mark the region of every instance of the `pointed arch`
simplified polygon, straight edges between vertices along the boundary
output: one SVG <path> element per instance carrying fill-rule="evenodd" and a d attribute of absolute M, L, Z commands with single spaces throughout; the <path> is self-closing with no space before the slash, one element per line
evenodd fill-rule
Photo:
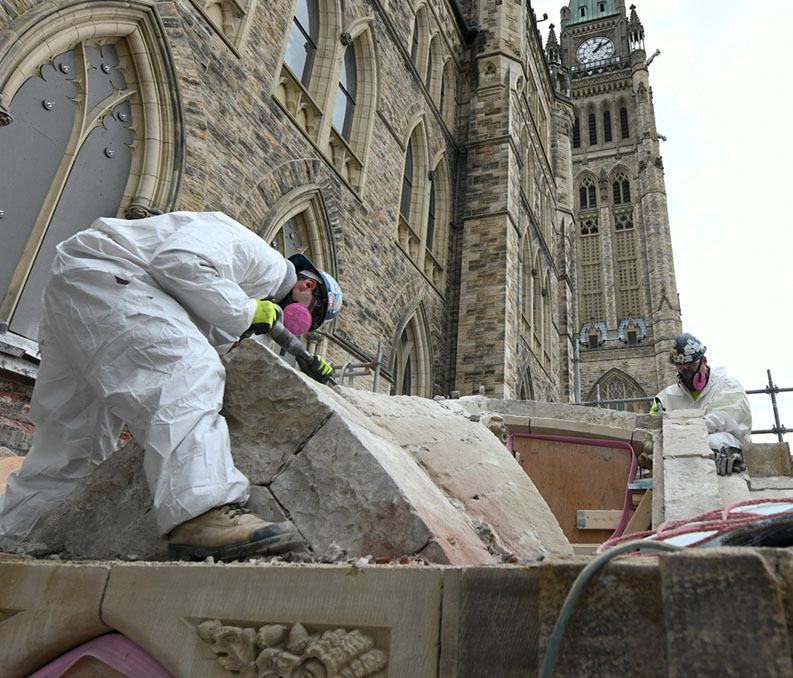
<path fill-rule="evenodd" d="M 312 140 L 317 141 L 321 130 L 323 115 L 326 111 L 334 88 L 337 83 L 334 79 L 337 38 L 341 31 L 341 11 L 337 0 L 297 0 L 288 31 L 284 37 L 280 72 L 273 89 L 273 95 L 297 124 L 301 127 Z"/>
<path fill-rule="evenodd" d="M 403 165 L 402 187 L 397 232 L 397 241 L 409 257 L 418 265 L 422 250 L 423 232 L 425 220 L 426 203 L 429 197 L 428 176 L 428 143 L 423 118 L 420 118 L 411 129 L 405 147 L 405 157 Z"/>
<path fill-rule="evenodd" d="M 531 374 L 530 364 L 527 364 L 523 371 L 518 392 L 518 396 L 520 400 L 534 400 L 534 386 Z"/>
<path fill-rule="evenodd" d="M 304 185 L 289 192 L 276 201 L 270 210 L 266 220 L 258 230 L 259 235 L 268 243 L 287 257 L 297 253 L 306 254 L 318 268 L 337 276 L 335 253 L 325 206 L 320 187 L 315 185 Z"/>
<path fill-rule="evenodd" d="M 609 181 L 611 188 L 612 205 L 618 205 L 629 204 L 632 202 L 631 193 L 631 183 L 629 179 L 629 172 L 624 166 L 620 165 L 611 170 Z"/>
<path fill-rule="evenodd" d="M 429 61 L 430 29 L 430 19 L 428 7 L 426 2 L 423 1 L 416 4 L 414 8 L 414 22 L 411 38 L 410 53 L 411 59 L 421 79 L 424 80 L 427 73 L 427 69 Z"/>
<path fill-rule="evenodd" d="M 430 39 L 428 51 L 428 57 L 426 71 L 424 74 L 424 82 L 432 100 L 436 105 L 439 103 L 441 83 L 441 76 L 443 68 L 443 53 L 441 47 L 441 38 L 439 32 L 435 32 Z"/>
<path fill-rule="evenodd" d="M 521 271 L 521 312 L 526 325 L 530 331 L 532 319 L 533 289 L 534 280 L 529 229 L 527 228 L 523 233 L 520 253 Z M 529 335 L 527 332 L 527 339 Z"/>
<path fill-rule="evenodd" d="M 438 96 L 438 106 L 441 116 L 447 127 L 453 128 L 457 106 L 457 93 L 456 72 L 451 57 L 447 57 L 443 63 L 440 86 L 440 90 Z"/>
<path fill-rule="evenodd" d="M 546 356 L 550 357 L 551 348 L 552 311 L 553 305 L 550 273 L 546 271 L 543 283 L 543 329 L 542 342 Z"/>
<path fill-rule="evenodd" d="M 631 376 L 617 368 L 613 368 L 600 377 L 587 396 L 587 401 L 592 402 L 598 400 L 598 392 L 601 400 L 624 400 L 636 398 L 647 398 L 645 391 Z M 643 413 L 649 412 L 650 402 L 620 402 L 606 404 L 607 408 L 616 410 Z"/>
<path fill-rule="evenodd" d="M 414 395 L 428 398 L 432 396 L 432 356 L 430 335 L 423 303 L 419 301 L 413 304 L 403 316 L 404 320 L 398 325 L 398 329 L 392 342 L 391 362 L 393 372 L 392 395 Z"/>
<path fill-rule="evenodd" d="M 183 126 L 176 75 L 162 23 L 151 2 L 134 0 L 121 7 L 107 0 L 61 3 L 56 11 L 44 4 L 27 12 L 23 20 L 9 24 L 5 30 L 14 32 L 14 40 L 0 41 L 0 145 L 9 156 L 36 160 L 16 163 L 13 170 L 0 176 L 0 199 L 6 211 L 0 285 L 0 322 L 25 337 L 36 339 L 40 310 L 40 297 L 56 244 L 101 216 L 139 216 L 174 209 L 181 183 L 183 164 Z"/>
<path fill-rule="evenodd" d="M 597 188 L 598 184 L 597 179 L 593 173 L 589 171 L 584 171 L 576 178 L 575 182 L 578 198 L 578 210 L 582 210 L 596 209 L 598 204 L 597 199 Z"/>
<path fill-rule="evenodd" d="M 366 163 L 374 123 L 378 85 L 378 72 L 374 38 L 368 21 L 362 20 L 350 28 L 351 43 L 345 48 L 339 64 L 339 71 L 335 77 L 336 87 L 329 107 L 333 112 L 328 132 L 328 151 L 334 165 L 344 179 L 357 190 L 362 190 Z"/>
<path fill-rule="evenodd" d="M 425 250 L 424 254 L 423 271 L 426 276 L 439 292 L 443 293 L 447 264 L 449 228 L 452 217 L 452 201 L 451 176 L 445 153 L 442 153 L 433 160 L 433 168 L 429 174 L 429 191 L 426 223 L 423 238 Z"/>

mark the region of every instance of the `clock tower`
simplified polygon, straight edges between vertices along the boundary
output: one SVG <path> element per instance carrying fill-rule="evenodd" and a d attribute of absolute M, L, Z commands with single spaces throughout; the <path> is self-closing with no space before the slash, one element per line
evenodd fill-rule
<path fill-rule="evenodd" d="M 663 169 L 648 70 L 651 61 L 645 51 L 643 27 L 633 4 L 627 14 L 624 0 L 572 0 L 561 12 L 560 42 L 551 29 L 545 52 L 556 83 L 569 92 L 574 108 L 572 139 L 576 259 L 578 373 L 581 400 L 624 400 L 652 396 L 675 379 L 667 357 L 673 338 L 681 332 Z M 610 407 L 646 412 L 649 404 L 625 402 Z"/>

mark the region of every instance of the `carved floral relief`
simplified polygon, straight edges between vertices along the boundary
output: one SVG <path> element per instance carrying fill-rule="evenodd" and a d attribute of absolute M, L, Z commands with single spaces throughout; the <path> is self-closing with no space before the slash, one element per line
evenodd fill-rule
<path fill-rule="evenodd" d="M 243 678 L 363 678 L 379 676 L 388 661 L 386 652 L 376 647 L 374 639 L 358 630 L 335 629 L 311 634 L 300 622 L 293 625 L 275 624 L 262 625 L 259 629 L 226 625 L 216 619 L 201 622 L 196 628 L 199 637 L 210 645 L 220 664 L 229 674 Z"/>

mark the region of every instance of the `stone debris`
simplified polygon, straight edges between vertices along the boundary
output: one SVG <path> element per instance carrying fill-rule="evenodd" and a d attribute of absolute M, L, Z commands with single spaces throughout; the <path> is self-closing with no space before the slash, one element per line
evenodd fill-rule
<path fill-rule="evenodd" d="M 480 418 L 495 428 L 501 418 L 481 407 L 473 412 L 458 400 L 435 400 L 403 396 L 394 397 L 346 388 L 321 386 L 302 375 L 255 341 L 245 341 L 226 357 L 227 381 L 223 413 L 229 425 L 235 463 L 252 482 L 250 507 L 269 521 L 292 520 L 304 538 L 309 552 L 290 555 L 290 562 L 338 562 L 365 558 L 367 562 L 413 560 L 456 565 L 540 560 L 549 555 L 569 555 L 572 551 L 554 516 L 525 473 Z M 35 529 L 23 551 L 35 555 L 58 553 L 65 558 L 90 559 L 166 559 L 166 543 L 156 533 L 147 486 L 142 473 L 142 448 L 133 441 L 110 457 L 68 499 Z"/>

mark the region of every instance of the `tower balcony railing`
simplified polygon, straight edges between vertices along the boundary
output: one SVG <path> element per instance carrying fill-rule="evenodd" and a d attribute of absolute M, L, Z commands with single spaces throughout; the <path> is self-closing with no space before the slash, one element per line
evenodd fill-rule
<path fill-rule="evenodd" d="M 572 79 L 581 78 L 613 71 L 622 70 L 630 66 L 630 62 L 618 56 L 615 56 L 610 58 L 593 61 L 585 64 L 579 64 L 570 66 L 570 75 Z"/>

